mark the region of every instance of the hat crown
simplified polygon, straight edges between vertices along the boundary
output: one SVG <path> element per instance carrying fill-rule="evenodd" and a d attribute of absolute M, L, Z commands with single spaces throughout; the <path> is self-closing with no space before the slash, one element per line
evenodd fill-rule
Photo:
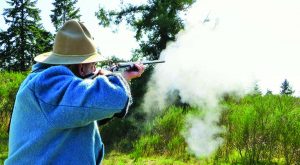
<path fill-rule="evenodd" d="M 90 34 L 86 27 L 81 23 L 78 22 L 74 20 L 70 20 L 65 23 L 61 29 L 57 32 L 53 48 L 53 53 L 58 54 L 64 56 L 71 56 L 84 55 L 88 56 L 96 52 L 96 48 L 93 42 Z"/>
<path fill-rule="evenodd" d="M 39 55 L 34 58 L 34 61 L 49 64 L 73 64 L 87 63 L 103 61 L 107 60 L 96 51 L 96 47 L 90 33 L 85 26 L 81 23 L 74 20 L 70 20 L 65 23 L 62 28 L 58 31 L 56 35 L 52 52 L 47 52 Z"/>

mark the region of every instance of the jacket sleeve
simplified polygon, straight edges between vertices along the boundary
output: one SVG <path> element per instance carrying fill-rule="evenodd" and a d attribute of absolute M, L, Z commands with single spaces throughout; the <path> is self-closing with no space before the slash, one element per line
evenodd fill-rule
<path fill-rule="evenodd" d="M 131 96 L 129 86 L 125 80 L 120 75 L 100 76 L 94 79 L 81 79 L 77 77 L 65 67 L 61 66 L 57 66 L 48 69 L 41 73 L 40 74 L 35 82 L 34 88 L 36 97 L 39 101 L 40 106 L 47 120 L 56 128 L 67 128 L 84 126 L 94 121 L 112 117 L 116 113 L 126 112 L 131 102 Z"/>

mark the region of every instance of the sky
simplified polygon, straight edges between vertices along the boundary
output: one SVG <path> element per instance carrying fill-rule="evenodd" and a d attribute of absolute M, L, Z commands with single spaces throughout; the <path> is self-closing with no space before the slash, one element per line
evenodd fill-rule
<path fill-rule="evenodd" d="M 222 71 L 222 68 L 218 68 L 217 64 L 221 62 L 226 63 L 228 67 L 234 67 L 238 70 L 246 66 L 253 71 L 252 75 L 264 92 L 269 89 L 275 93 L 279 92 L 281 84 L 286 77 L 299 96 L 300 92 L 299 61 L 300 48 L 299 50 L 300 38 L 300 0 L 263 0 L 259 1 L 243 0 L 239 1 L 229 0 L 203 0 L 197 2 L 198 8 L 184 17 L 191 22 L 196 22 L 202 21 L 204 26 L 214 32 L 210 35 L 203 34 L 203 37 L 195 38 L 193 42 L 200 42 L 209 41 L 210 44 L 200 45 L 207 47 L 200 53 L 207 54 L 213 52 L 220 55 L 216 56 L 215 69 Z M 98 21 L 94 14 L 97 10 L 100 3 L 106 7 L 111 8 L 119 8 L 119 0 L 112 0 L 108 1 L 102 0 L 92 0 L 86 1 L 82 0 L 78 0 L 77 6 L 80 7 L 81 19 L 91 31 L 95 38 L 96 44 L 104 56 L 108 57 L 112 55 L 128 60 L 131 56 L 131 51 L 139 46 L 133 37 L 135 33 L 124 25 L 120 26 L 119 31 L 114 34 L 110 28 L 99 28 Z M 54 28 L 50 20 L 49 16 L 53 8 L 52 1 L 45 1 L 39 0 L 37 6 L 41 11 L 42 23 L 46 29 L 53 32 Z M 6 3 L 0 2 L 0 13 L 6 7 Z M 0 17 L 0 27 L 5 28 L 3 17 Z M 228 43 L 224 44 L 212 40 L 215 36 L 216 40 Z M 133 0 L 123 0 L 123 2 L 138 2 Z M 137 1 L 140 3 L 144 3 L 145 1 Z M 247 70 L 247 74 L 251 73 Z"/>
<path fill-rule="evenodd" d="M 300 41 L 300 1 L 294 0 L 203 0 L 195 4 L 194 9 L 188 16 L 189 25 L 195 26 L 195 22 L 203 21 L 207 16 L 210 21 L 203 23 L 203 27 L 210 30 L 199 30 L 201 37 L 198 42 L 206 41 L 202 46 L 202 53 L 207 54 L 206 59 L 212 56 L 216 57 L 215 68 L 218 70 L 223 68 L 223 72 L 231 69 L 241 70 L 239 74 L 244 74 L 248 76 L 252 76 L 254 80 L 258 82 L 259 86 L 263 88 L 263 93 L 268 88 L 278 94 L 282 82 L 286 78 L 296 91 L 296 95 L 299 96 L 300 84 L 300 76 L 299 78 L 300 67 L 299 63 L 300 57 L 300 51 L 299 47 Z"/>

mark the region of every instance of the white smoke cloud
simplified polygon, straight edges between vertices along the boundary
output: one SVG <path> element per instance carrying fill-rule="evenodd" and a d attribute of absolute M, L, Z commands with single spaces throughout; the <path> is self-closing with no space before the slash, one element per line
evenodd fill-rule
<path fill-rule="evenodd" d="M 166 60 L 165 64 L 157 65 L 145 97 L 144 109 L 149 112 L 153 112 L 153 110 L 160 110 L 172 103 L 172 92 L 176 91 L 179 94 L 181 101 L 197 107 L 203 107 L 207 111 L 202 119 L 192 118 L 188 120 L 189 129 L 185 135 L 187 143 L 192 151 L 198 156 L 206 156 L 210 154 L 222 143 L 222 139 L 215 139 L 213 136 L 224 131 L 216 125 L 220 115 L 221 109 L 218 105 L 219 99 L 224 93 L 233 91 L 242 95 L 253 88 L 254 82 L 258 81 L 260 85 L 270 85 L 277 81 L 279 86 L 284 78 L 289 78 L 290 82 L 300 82 L 295 71 L 300 69 L 297 60 L 300 53 L 299 47 L 300 39 L 299 27 L 300 27 L 299 15 L 300 3 L 293 0 L 250 0 L 202 0 L 195 3 L 186 16 L 186 29 L 178 34 L 176 42 L 169 43 L 166 50 L 162 52 L 161 58 Z M 287 60 L 288 64 L 284 64 L 283 60 Z M 267 88 L 274 90 L 272 85 Z"/>
<path fill-rule="evenodd" d="M 189 149 L 193 152 L 198 156 L 204 157 L 208 156 L 212 153 L 222 144 L 223 140 L 223 139 L 217 136 L 216 135 L 225 130 L 221 128 L 216 126 L 215 124 L 218 120 L 218 118 L 220 114 L 213 114 L 213 112 L 218 113 L 221 111 L 217 110 L 210 110 L 204 117 L 204 118 L 200 120 L 200 119 L 193 117 L 188 118 L 188 128 L 187 132 L 183 133 L 183 136 L 185 136 L 186 141 L 189 145 Z"/>

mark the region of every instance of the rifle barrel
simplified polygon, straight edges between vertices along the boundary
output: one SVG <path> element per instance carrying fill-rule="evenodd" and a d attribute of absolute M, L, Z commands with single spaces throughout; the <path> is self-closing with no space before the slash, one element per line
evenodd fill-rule
<path fill-rule="evenodd" d="M 125 67 L 131 66 L 135 65 L 133 64 L 138 62 L 122 62 L 120 62 L 122 63 L 118 63 L 118 67 L 122 67 L 120 68 Z M 152 61 L 143 61 L 140 63 L 145 64 L 150 64 L 161 63 L 165 63 L 165 61 L 163 60 L 154 60 Z"/>
<path fill-rule="evenodd" d="M 145 61 L 141 63 L 143 64 L 147 64 L 160 63 L 165 63 L 165 61 L 163 60 L 154 60 L 152 61 Z"/>

